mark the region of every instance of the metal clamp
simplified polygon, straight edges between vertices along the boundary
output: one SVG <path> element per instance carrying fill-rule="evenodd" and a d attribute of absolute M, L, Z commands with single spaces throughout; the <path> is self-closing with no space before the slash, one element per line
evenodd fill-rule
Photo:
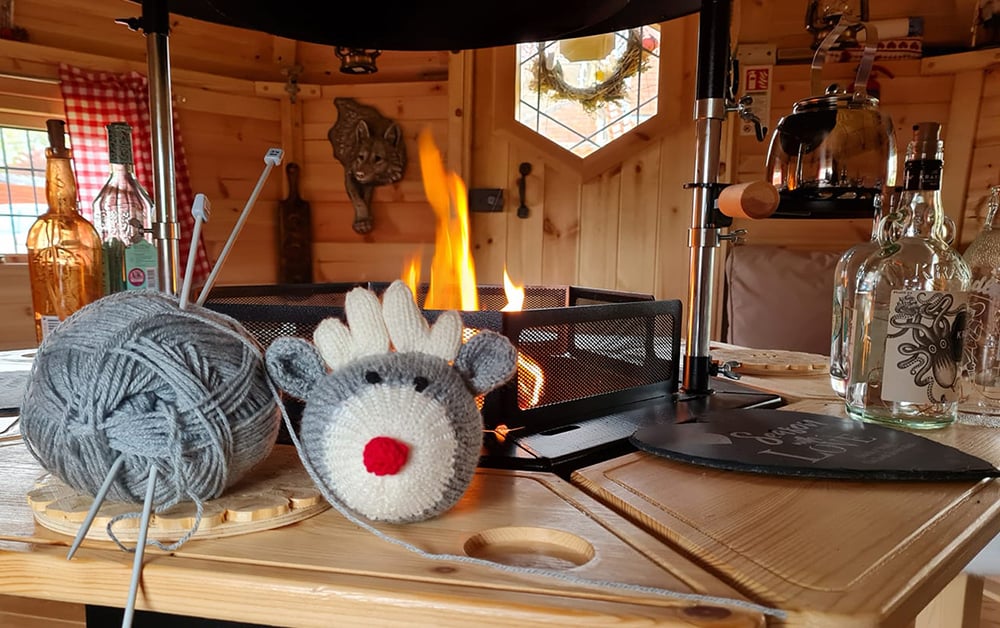
<path fill-rule="evenodd" d="M 742 363 L 738 361 L 727 361 L 722 363 L 713 362 L 710 367 L 710 371 L 712 375 L 722 376 L 732 380 L 737 380 L 741 379 L 741 374 L 734 370 L 741 367 Z"/>
<path fill-rule="evenodd" d="M 729 241 L 734 245 L 741 245 L 745 243 L 745 240 L 748 233 L 746 229 L 740 228 L 741 229 L 736 229 L 725 234 L 719 234 L 717 239 L 722 240 Z"/>

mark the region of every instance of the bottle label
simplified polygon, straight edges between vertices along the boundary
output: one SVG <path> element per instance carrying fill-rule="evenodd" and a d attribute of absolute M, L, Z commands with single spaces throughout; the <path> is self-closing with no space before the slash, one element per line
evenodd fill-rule
<path fill-rule="evenodd" d="M 943 162 L 939 160 L 913 160 L 906 162 L 904 169 L 904 186 L 905 190 L 939 190 Z"/>
<path fill-rule="evenodd" d="M 43 339 L 49 336 L 55 329 L 61 321 L 60 317 L 53 315 L 40 315 L 40 323 Z"/>
<path fill-rule="evenodd" d="M 157 254 L 156 247 L 144 239 L 125 248 L 126 290 L 158 289 Z"/>
<path fill-rule="evenodd" d="M 925 403 L 945 403 L 958 401 L 960 391 L 959 375 L 967 313 L 966 294 L 937 291 L 896 290 L 892 292 L 889 308 L 881 399 L 890 402 Z"/>

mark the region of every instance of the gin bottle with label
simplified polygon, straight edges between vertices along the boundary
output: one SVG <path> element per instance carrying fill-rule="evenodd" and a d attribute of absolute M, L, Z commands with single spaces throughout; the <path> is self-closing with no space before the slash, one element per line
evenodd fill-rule
<path fill-rule="evenodd" d="M 135 177 L 131 138 L 131 126 L 123 122 L 107 124 L 110 170 L 109 178 L 93 201 L 94 223 L 103 241 L 105 293 L 110 293 L 143 288 L 157 288 L 158 282 L 156 249 L 152 243 L 150 230 L 153 210 L 151 198 Z"/>
<path fill-rule="evenodd" d="M 65 146 L 65 122 L 61 120 L 47 120 L 49 146 L 46 150 L 46 196 L 48 210 L 35 221 L 29 230 L 27 238 L 28 264 L 37 341 L 41 342 L 59 323 L 80 308 L 102 297 L 101 269 L 102 265 L 100 239 L 92 224 L 79 214 L 77 208 L 77 186 L 71 163 L 73 151 Z"/>
<path fill-rule="evenodd" d="M 839 259 L 834 271 L 834 282 L 830 358 L 830 370 L 831 386 L 837 395 L 844 397 L 846 388 L 851 349 L 851 341 L 854 318 L 854 302 L 859 270 L 868 257 L 880 249 L 880 230 L 885 229 L 898 228 L 897 215 L 893 213 L 901 188 L 899 188 L 891 196 L 887 204 L 881 194 L 875 200 L 875 211 L 870 240 L 858 244 L 845 251 Z M 891 211 L 883 212 L 883 204 Z"/>
<path fill-rule="evenodd" d="M 994 225 L 1000 202 L 1000 186 L 993 186 L 990 190 L 986 219 L 981 231 L 962 255 L 969 265 L 972 276 L 969 294 L 969 305 L 968 324 L 965 334 L 965 362 L 963 394 L 959 407 L 960 418 L 963 422 L 995 425 L 1000 415 L 1000 225 Z"/>
<path fill-rule="evenodd" d="M 855 299 L 854 328 L 845 402 L 849 414 L 858 419 L 915 428 L 939 428 L 955 421 L 961 388 L 960 373 L 963 336 L 967 313 L 966 299 L 970 281 L 969 266 L 947 240 L 949 235 L 941 201 L 940 184 L 943 161 L 943 145 L 938 122 L 915 124 L 904 167 L 904 189 L 899 198 L 898 211 L 902 213 L 901 232 L 894 241 L 885 241 L 880 251 L 868 258 L 860 270 Z"/>

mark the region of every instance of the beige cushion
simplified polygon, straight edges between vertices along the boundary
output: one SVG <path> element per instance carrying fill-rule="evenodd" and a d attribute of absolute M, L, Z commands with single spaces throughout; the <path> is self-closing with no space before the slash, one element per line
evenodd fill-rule
<path fill-rule="evenodd" d="M 743 245 L 731 247 L 726 260 L 726 320 L 725 341 L 745 347 L 799 351 L 829 355 L 834 271 L 840 252 L 793 250 L 771 245 Z"/>

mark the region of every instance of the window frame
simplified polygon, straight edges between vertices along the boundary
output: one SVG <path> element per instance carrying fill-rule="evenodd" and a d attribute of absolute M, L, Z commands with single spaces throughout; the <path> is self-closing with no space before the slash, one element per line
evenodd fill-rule
<path fill-rule="evenodd" d="M 46 131 L 46 120 L 54 118 L 65 119 L 65 110 L 58 80 L 45 78 L 25 77 L 0 73 L 0 126 Z M 0 259 L 4 263 L 27 264 L 27 253 L 0 252 Z"/>
<path fill-rule="evenodd" d="M 499 96 L 494 103 L 496 128 L 527 143 L 542 152 L 546 158 L 558 163 L 588 179 L 606 172 L 669 130 L 680 126 L 683 108 L 690 106 L 693 96 L 690 92 L 689 81 L 683 78 L 684 64 L 678 61 L 666 62 L 667 54 L 681 54 L 687 48 L 683 20 L 673 20 L 661 24 L 658 108 L 657 113 L 622 136 L 584 157 L 579 156 L 534 131 L 517 120 L 516 109 L 519 96 L 517 46 L 511 46 L 493 49 L 494 59 L 494 93 Z"/>

